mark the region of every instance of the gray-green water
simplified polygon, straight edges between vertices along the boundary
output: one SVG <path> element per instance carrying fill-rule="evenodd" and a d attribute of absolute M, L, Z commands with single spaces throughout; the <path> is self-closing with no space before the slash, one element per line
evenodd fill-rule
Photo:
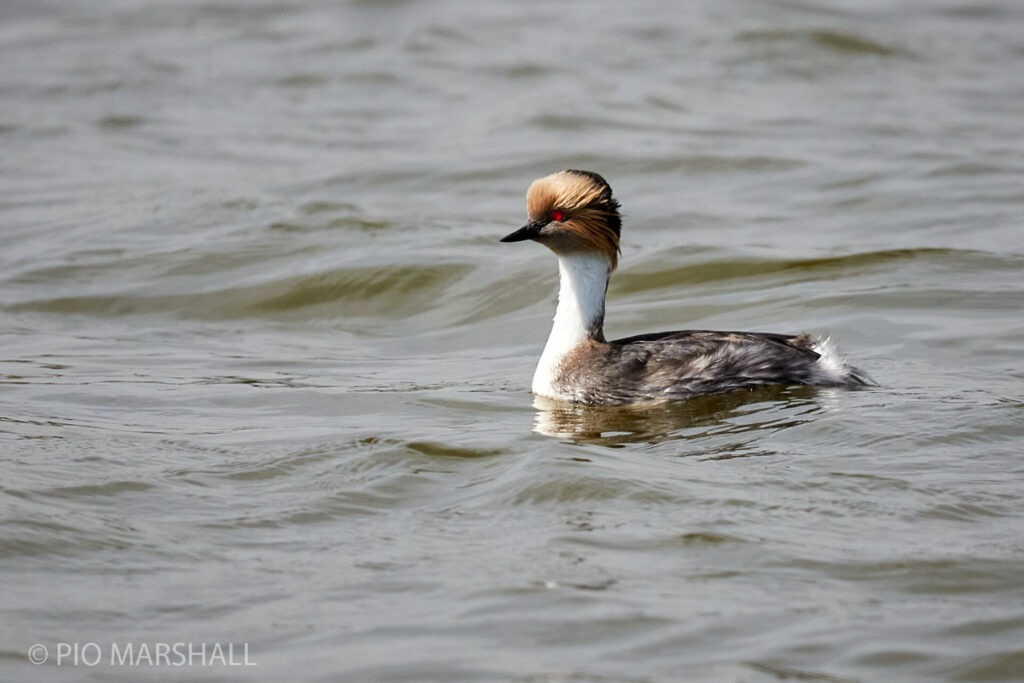
<path fill-rule="evenodd" d="M 539 681 L 1007 680 L 1024 678 L 1024 8 L 1009 2 L 423 2 L 7 2 L 0 5 L 0 672 L 2 680 L 506 680 Z M 866 392 L 773 388 L 645 409 L 534 409 L 528 385 L 554 310 L 555 260 L 539 246 L 497 243 L 525 218 L 523 192 L 533 178 L 568 166 L 592 169 L 608 177 L 626 212 L 623 258 L 610 290 L 608 333 L 614 337 L 679 327 L 830 333 L 882 386 Z M 177 643 L 247 643 L 254 667 L 110 665 L 111 645 Z M 96 667 L 57 658 L 62 643 L 101 648 Z M 28 661 L 34 643 L 48 648 L 44 665 Z"/>

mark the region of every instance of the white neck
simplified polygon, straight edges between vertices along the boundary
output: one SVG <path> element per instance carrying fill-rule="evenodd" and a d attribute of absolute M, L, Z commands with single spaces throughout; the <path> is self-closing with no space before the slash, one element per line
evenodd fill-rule
<path fill-rule="evenodd" d="M 560 286 L 556 311 L 551 332 L 534 375 L 532 389 L 535 394 L 558 398 L 560 394 L 554 386 L 560 363 L 566 355 L 587 339 L 596 339 L 603 341 L 603 322 L 606 292 L 611 266 L 606 256 L 594 254 L 559 255 Z"/>

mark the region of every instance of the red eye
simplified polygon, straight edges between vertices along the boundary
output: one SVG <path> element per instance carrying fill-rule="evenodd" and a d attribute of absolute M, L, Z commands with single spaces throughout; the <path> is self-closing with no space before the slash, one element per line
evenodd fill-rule
<path fill-rule="evenodd" d="M 561 222 L 564 218 L 563 212 L 559 211 L 552 211 L 550 218 L 552 221 Z"/>

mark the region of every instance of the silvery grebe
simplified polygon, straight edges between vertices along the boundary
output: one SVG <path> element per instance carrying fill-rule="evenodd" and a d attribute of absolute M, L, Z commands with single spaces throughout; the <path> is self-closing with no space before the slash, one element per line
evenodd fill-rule
<path fill-rule="evenodd" d="M 641 335 L 607 342 L 603 333 L 606 292 L 610 275 L 618 261 L 621 218 L 609 184 L 598 173 L 569 169 L 533 181 L 527 192 L 528 224 L 503 238 L 502 242 L 533 240 L 551 249 L 558 256 L 560 279 L 558 302 L 551 332 L 533 378 L 532 391 L 540 397 L 589 404 L 617 404 L 684 399 L 699 395 L 769 384 L 796 384 L 851 387 L 865 386 L 872 382 L 864 373 L 850 366 L 830 341 L 803 333 L 795 336 L 769 333 L 702 331 L 673 331 Z"/>

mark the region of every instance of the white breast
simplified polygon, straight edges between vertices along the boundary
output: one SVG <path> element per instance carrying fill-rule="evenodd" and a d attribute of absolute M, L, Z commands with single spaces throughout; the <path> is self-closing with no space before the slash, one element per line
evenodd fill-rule
<path fill-rule="evenodd" d="M 560 365 L 565 356 L 587 339 L 594 330 L 599 331 L 604 316 L 605 298 L 610 270 L 610 263 L 605 255 L 585 254 L 559 256 L 560 287 L 557 306 L 552 329 L 533 378 L 532 389 L 534 394 L 554 398 L 571 398 L 566 388 L 557 386 Z"/>

